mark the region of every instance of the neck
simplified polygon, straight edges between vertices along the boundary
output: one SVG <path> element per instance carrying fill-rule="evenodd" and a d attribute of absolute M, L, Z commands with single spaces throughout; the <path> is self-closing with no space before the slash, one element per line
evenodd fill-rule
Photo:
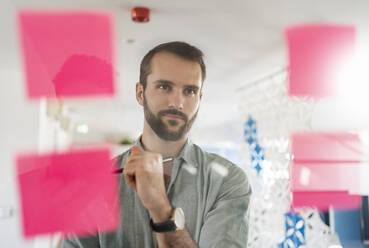
<path fill-rule="evenodd" d="M 164 157 L 162 158 L 169 157 L 177 157 L 181 151 L 186 142 L 187 138 L 187 135 L 184 135 L 184 137 L 177 141 L 168 141 L 164 140 L 157 136 L 153 130 L 151 129 L 147 123 L 145 123 L 143 132 L 141 140 L 143 146 L 146 151 L 154 152 L 159 153 Z"/>

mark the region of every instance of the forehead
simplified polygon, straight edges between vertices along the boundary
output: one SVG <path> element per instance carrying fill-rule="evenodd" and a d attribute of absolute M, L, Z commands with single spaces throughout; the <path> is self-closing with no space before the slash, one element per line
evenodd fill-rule
<path fill-rule="evenodd" d="M 148 76 L 148 82 L 152 82 L 161 79 L 172 81 L 174 83 L 198 85 L 196 86 L 201 87 L 201 69 L 200 65 L 196 62 L 188 60 L 178 57 L 178 56 L 168 52 L 160 52 L 155 54 L 150 63 L 151 72 Z"/>

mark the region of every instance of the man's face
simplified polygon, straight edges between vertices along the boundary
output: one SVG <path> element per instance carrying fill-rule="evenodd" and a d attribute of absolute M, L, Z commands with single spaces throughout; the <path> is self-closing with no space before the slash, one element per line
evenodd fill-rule
<path fill-rule="evenodd" d="M 142 85 L 138 84 L 136 95 L 139 102 L 144 108 L 145 121 L 156 134 L 160 138 L 167 141 L 176 141 L 182 138 L 187 134 L 196 118 L 201 97 L 201 69 L 199 64 L 191 61 L 185 60 L 170 53 L 162 52 L 155 55 L 151 61 L 151 74 L 148 75 L 146 89 L 143 90 Z"/>

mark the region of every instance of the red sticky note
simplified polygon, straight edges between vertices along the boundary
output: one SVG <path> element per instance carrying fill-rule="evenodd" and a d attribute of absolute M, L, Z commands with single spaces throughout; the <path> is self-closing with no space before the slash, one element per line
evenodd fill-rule
<path fill-rule="evenodd" d="M 69 152 L 38 155 L 39 154 L 23 154 L 18 156 L 16 160 L 17 175 L 22 213 L 24 236 L 29 237 L 40 234 L 59 232 L 67 233 L 86 234 L 99 230 L 106 231 L 116 230 L 119 224 L 119 203 L 117 177 L 111 171 L 110 153 L 108 149 L 90 149 L 88 150 L 73 150 Z"/>
<path fill-rule="evenodd" d="M 352 209 L 356 209 L 360 207 L 362 199 L 360 195 L 351 195 L 346 191 L 303 191 L 305 192 L 294 191 L 293 194 L 292 202 L 291 206 L 294 208 L 305 207 L 315 207 L 320 210 L 325 211 L 329 210 L 330 205 L 331 206 L 337 209 L 346 209 L 344 210 Z"/>
<path fill-rule="evenodd" d="M 339 93 L 337 75 L 347 61 L 347 58 L 353 55 L 355 46 L 355 29 L 353 26 L 333 25 L 315 24 L 317 25 L 306 25 L 287 28 L 285 32 L 285 38 L 288 46 L 289 64 L 289 87 L 288 91 L 289 95 L 318 97 L 335 96 Z"/>
<path fill-rule="evenodd" d="M 108 12 L 86 11 L 47 11 L 25 10 L 18 13 L 18 29 L 25 74 L 27 96 L 31 99 L 37 99 L 41 97 L 54 98 L 66 98 L 92 96 L 112 96 L 114 92 L 114 82 L 113 71 L 114 61 L 113 38 L 113 18 Z"/>

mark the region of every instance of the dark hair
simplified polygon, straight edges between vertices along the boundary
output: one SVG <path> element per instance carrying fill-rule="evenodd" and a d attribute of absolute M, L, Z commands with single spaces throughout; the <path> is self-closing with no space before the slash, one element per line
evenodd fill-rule
<path fill-rule="evenodd" d="M 188 44 L 188 43 L 177 41 L 173 41 L 175 42 L 170 42 L 161 44 L 155 47 L 147 53 L 144 57 L 141 62 L 140 71 L 140 82 L 143 86 L 144 89 L 146 89 L 147 77 L 151 72 L 151 61 L 155 54 L 162 52 L 167 52 L 176 55 L 181 58 L 191 61 L 196 62 L 200 65 L 202 73 L 202 82 L 204 82 L 206 75 L 206 68 L 205 64 L 203 60 L 203 52 L 199 49 L 194 46 Z"/>

